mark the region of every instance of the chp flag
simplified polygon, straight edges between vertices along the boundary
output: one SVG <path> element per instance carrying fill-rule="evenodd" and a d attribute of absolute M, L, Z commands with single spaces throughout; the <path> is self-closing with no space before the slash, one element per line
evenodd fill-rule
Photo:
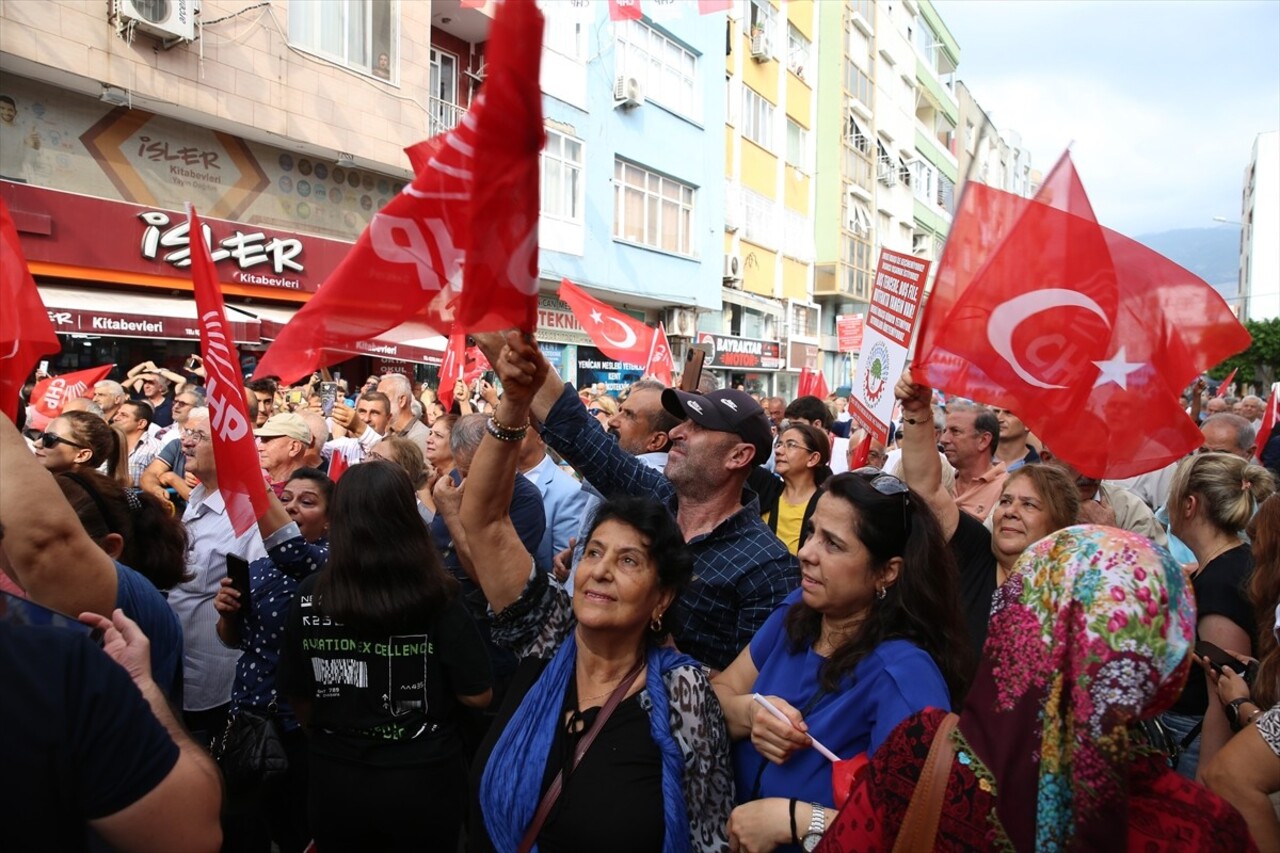
<path fill-rule="evenodd" d="M 1161 468 L 1202 445 L 1202 435 L 1181 407 L 1181 391 L 1206 369 L 1248 347 L 1251 338 L 1220 296 L 1200 278 L 1141 244 L 1099 224 L 1068 153 L 1063 155 L 1032 200 L 971 181 L 966 187 L 950 231 L 921 328 L 915 372 L 924 382 L 949 393 L 1011 410 L 1058 455 L 1092 478 L 1125 478 Z"/>
<path fill-rule="evenodd" d="M 895 400 L 893 389 L 907 362 L 909 344 L 920 316 L 919 309 L 930 262 L 913 256 L 882 249 L 864 329 L 860 353 L 849 399 L 850 414 L 879 442 L 887 444 Z"/>
<path fill-rule="evenodd" d="M 46 378 L 35 384 L 30 402 L 35 412 L 49 418 L 58 417 L 69 400 L 84 396 L 99 382 L 105 380 L 115 365 L 108 364 L 102 366 Z"/>
<path fill-rule="evenodd" d="M 207 376 L 206 392 L 212 444 L 218 475 L 218 487 L 235 533 L 239 535 L 250 529 L 267 510 L 268 500 L 245 398 L 244 384 L 239 368 L 239 357 L 232 338 L 218 281 L 195 207 L 188 205 L 189 228 L 188 235 L 194 291 L 200 333 L 203 362 Z"/>
<path fill-rule="evenodd" d="M 649 357 L 643 375 L 653 377 L 668 387 L 673 386 L 674 363 L 664 325 L 660 322 L 654 333 Z"/>
<path fill-rule="evenodd" d="M 6 204 L 0 198 L 0 411 L 16 420 L 21 389 L 42 356 L 60 352 L 61 345 L 32 277 L 21 249 L 17 230 Z"/>

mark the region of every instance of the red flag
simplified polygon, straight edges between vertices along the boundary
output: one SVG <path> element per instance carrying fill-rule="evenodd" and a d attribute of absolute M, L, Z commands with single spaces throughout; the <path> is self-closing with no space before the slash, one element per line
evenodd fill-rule
<path fill-rule="evenodd" d="M 709 14 L 724 11 L 729 11 L 733 6 L 734 0 L 698 0 L 698 10 L 700 14 Z"/>
<path fill-rule="evenodd" d="M 317 294 L 294 317 L 259 362 L 255 376 L 275 375 L 292 382 L 320 367 L 348 357 L 356 345 L 413 319 L 444 333 L 502 330 L 517 327 L 531 332 L 536 324 L 538 184 L 539 153 L 544 139 L 539 73 L 543 19 L 532 0 L 508 0 L 498 5 L 486 51 L 486 84 L 457 128 L 406 150 L 415 171 L 413 183 L 375 215 L 355 246 Z"/>
<path fill-rule="evenodd" d="M 830 396 L 830 393 L 823 371 L 814 371 L 813 385 L 811 393 L 815 396 L 824 401 Z"/>
<path fill-rule="evenodd" d="M 674 363 L 664 325 L 660 322 L 658 328 L 654 333 L 649 356 L 644 373 L 647 376 L 653 376 L 667 386 L 673 386 Z"/>
<path fill-rule="evenodd" d="M 646 364 L 651 350 L 654 331 L 643 323 L 613 308 L 589 295 L 566 279 L 562 279 L 559 297 L 569 305 L 578 321 L 584 328 L 597 348 L 612 358 L 631 364 Z"/>
<path fill-rule="evenodd" d="M 854 471 L 860 468 L 867 466 L 869 459 L 869 455 L 872 438 L 871 432 L 866 432 L 866 434 L 856 447 L 849 461 L 849 470 Z"/>
<path fill-rule="evenodd" d="M 814 396 L 825 401 L 830 393 L 823 372 L 804 367 L 801 371 L 797 389 L 797 396 Z"/>
<path fill-rule="evenodd" d="M 1265 413 L 1256 438 L 1256 456 L 1260 459 L 1277 423 L 1280 423 L 1280 383 L 1273 384 L 1267 403 Z"/>
<path fill-rule="evenodd" d="M 1217 397 L 1221 398 L 1226 396 L 1229 388 L 1236 375 L 1238 368 L 1232 370 L 1224 380 L 1220 384 L 1216 394 Z"/>
<path fill-rule="evenodd" d="M 86 391 L 91 392 L 96 383 L 105 379 L 115 364 L 102 366 L 47 378 L 36 383 L 30 402 L 36 412 L 51 419 L 60 415 L 66 402 L 77 397 L 89 396 Z"/>
<path fill-rule="evenodd" d="M 0 198 L 0 307 L 0 358 L 0 411 L 16 420 L 21 389 L 36 366 L 41 356 L 59 353 L 61 346 L 36 287 L 21 249 L 17 231 L 6 204 Z"/>
<path fill-rule="evenodd" d="M 200 327 L 203 363 L 207 373 L 206 393 L 219 490 L 235 533 L 240 535 L 253 526 L 268 509 L 266 487 L 252 432 L 253 422 L 248 413 L 239 366 L 239 357 L 231 337 L 219 284 L 195 209 L 189 205 L 189 246 L 195 298 Z"/>
<path fill-rule="evenodd" d="M 628 20 L 639 20 L 644 16 L 640 7 L 640 0 L 609 0 L 609 15 L 610 19 L 615 21 Z"/>
<path fill-rule="evenodd" d="M 437 397 L 448 409 L 453 398 L 454 387 L 458 379 L 462 377 L 466 346 L 464 334 L 456 333 L 449 336 L 447 347 L 443 356 L 439 374 L 439 381 Z"/>
<path fill-rule="evenodd" d="M 1012 410 L 1058 454 L 1087 476 L 1121 478 L 1157 469 L 1201 445 L 1203 437 L 1181 408 L 1179 395 L 1193 377 L 1249 345 L 1250 337 L 1216 292 L 1196 276 L 1149 249 L 1097 223 L 1069 156 L 1064 156 L 1033 201 L 972 182 L 967 188 L 953 224 L 921 328 L 918 364 L 926 381 L 945 391 Z"/>
<path fill-rule="evenodd" d="M 340 452 L 335 451 L 330 457 L 330 461 L 327 473 L 329 479 L 336 483 L 347 469 L 349 467 L 345 456 Z"/>

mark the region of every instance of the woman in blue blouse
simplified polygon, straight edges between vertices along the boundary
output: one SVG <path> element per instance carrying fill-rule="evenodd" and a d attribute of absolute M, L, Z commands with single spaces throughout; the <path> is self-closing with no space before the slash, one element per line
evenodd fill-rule
<path fill-rule="evenodd" d="M 734 758 L 738 802 L 729 823 L 731 847 L 744 850 L 813 849 L 833 814 L 832 763 L 811 746 L 815 739 L 844 760 L 873 752 L 902 719 L 927 707 L 949 708 L 960 701 L 965 685 L 967 647 L 956 588 L 956 568 L 941 531 L 927 505 L 896 478 L 871 468 L 830 478 L 812 516 L 810 534 L 800 551 L 801 585 L 769 619 L 735 661 L 713 681 L 735 743 Z M 790 722 L 782 722 L 752 699 L 762 693 Z"/>
<path fill-rule="evenodd" d="M 250 602 L 245 608 L 229 578 L 225 578 L 214 604 L 220 615 L 217 628 L 220 639 L 227 645 L 241 649 L 232 693 L 229 721 L 245 708 L 262 715 L 273 713 L 282 733 L 290 764 L 286 775 L 265 792 L 227 792 L 228 817 L 223 820 L 228 849 L 267 852 L 273 840 L 283 853 L 303 850 L 311 839 L 307 824 L 307 742 L 290 704 L 278 693 L 277 673 L 287 617 L 301 580 L 322 568 L 328 560 L 328 507 L 334 484 L 325 474 L 308 467 L 293 472 L 278 500 L 269 492 L 270 509 L 258 523 L 269 556 L 250 563 Z"/>

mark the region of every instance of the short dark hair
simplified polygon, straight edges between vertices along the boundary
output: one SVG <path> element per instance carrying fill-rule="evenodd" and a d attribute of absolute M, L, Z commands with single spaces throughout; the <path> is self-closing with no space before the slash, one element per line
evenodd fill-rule
<path fill-rule="evenodd" d="M 876 599 L 858 630 L 833 651 L 819 669 L 819 684 L 831 691 L 885 640 L 906 638 L 931 655 L 948 685 L 953 706 L 959 707 L 972 672 L 969 644 L 960 609 L 955 558 L 929 505 L 913 491 L 885 495 L 873 487 L 871 477 L 852 472 L 834 476 L 826 482 L 819 501 L 842 500 L 854 508 L 854 529 L 848 532 L 857 537 L 870 553 L 873 573 L 879 575 L 889 560 L 900 556 L 903 564 L 896 581 L 885 589 L 884 599 Z M 791 647 L 796 651 L 811 647 L 820 635 L 822 615 L 801 601 L 790 606 L 784 622 Z"/>
<path fill-rule="evenodd" d="M 144 420 L 149 424 L 153 423 L 154 415 L 154 408 L 149 402 L 142 400 L 129 400 L 120 405 L 132 407 L 135 418 Z"/>
<path fill-rule="evenodd" d="M 273 378 L 267 378 L 257 379 L 249 381 L 246 387 L 255 392 L 262 393 L 267 393 L 274 396 L 278 389 L 278 384 Z"/>
<path fill-rule="evenodd" d="M 659 587 L 676 593 L 668 613 L 673 611 L 680 596 L 693 578 L 694 561 L 679 527 L 666 508 L 651 498 L 626 496 L 605 501 L 597 509 L 583 541 L 587 542 L 603 522 L 617 521 L 636 530 L 646 542 L 649 555 L 657 568 Z M 669 619 L 661 632 L 650 631 L 650 637 L 660 642 L 669 632 Z"/>
<path fill-rule="evenodd" d="M 384 406 L 388 415 L 391 411 L 391 403 L 389 397 L 384 393 L 376 391 L 363 393 L 359 396 L 359 400 L 380 403 Z"/>
<path fill-rule="evenodd" d="M 833 474 L 830 466 L 832 441 L 821 427 L 802 423 L 795 423 L 788 426 L 786 430 L 795 430 L 803 435 L 806 449 L 810 452 L 817 452 L 820 456 L 820 463 L 814 470 L 814 482 L 816 486 L 820 486 Z"/>
<path fill-rule="evenodd" d="M 12 106 L 16 109 L 17 105 L 13 98 L 7 95 L 0 95 L 0 103 L 6 103 Z"/>
<path fill-rule="evenodd" d="M 325 502 L 326 510 L 331 503 L 335 484 L 324 472 L 312 467 L 305 466 L 295 470 L 287 479 L 287 483 L 296 480 L 305 480 L 313 484 L 320 493 Z"/>
<path fill-rule="evenodd" d="M 660 403 L 651 414 L 648 425 L 651 432 L 668 433 L 681 423 L 681 419 L 669 411 Z M 638 391 L 655 391 L 660 395 L 668 386 L 659 381 L 652 379 L 641 379 L 632 384 L 628 390 L 628 398 Z"/>
<path fill-rule="evenodd" d="M 330 556 L 326 568 L 321 572 L 314 588 L 322 612 L 359 632 L 372 635 L 406 633 L 421 629 L 454 596 L 458 583 L 444 571 L 438 551 L 418 512 L 413 487 L 403 468 L 389 461 L 371 460 L 349 468 L 335 486 L 330 513 Z"/>
<path fill-rule="evenodd" d="M 817 423 L 824 429 L 830 431 L 835 419 L 826 403 L 816 396 L 806 395 L 793 400 L 785 409 L 784 417 L 788 419 L 800 418 L 810 422 Z"/>

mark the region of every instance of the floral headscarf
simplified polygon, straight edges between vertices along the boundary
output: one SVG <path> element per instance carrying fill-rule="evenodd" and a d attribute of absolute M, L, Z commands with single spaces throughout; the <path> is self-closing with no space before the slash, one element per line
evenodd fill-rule
<path fill-rule="evenodd" d="M 985 761 L 1003 793 L 997 806 L 1000 821 L 1017 850 L 1103 849 L 1114 845 L 1117 831 L 1127 825 L 1128 769 L 1139 747 L 1131 738 L 1130 725 L 1166 710 L 1176 699 L 1188 674 L 1195 629 L 1193 596 L 1176 561 L 1147 538 L 1111 527 L 1075 526 L 1043 539 L 1022 554 L 1009 580 L 996 592 L 982 665 L 961 715 L 960 730 Z M 1011 794 L 1036 790 L 1034 810 L 1025 797 Z"/>

